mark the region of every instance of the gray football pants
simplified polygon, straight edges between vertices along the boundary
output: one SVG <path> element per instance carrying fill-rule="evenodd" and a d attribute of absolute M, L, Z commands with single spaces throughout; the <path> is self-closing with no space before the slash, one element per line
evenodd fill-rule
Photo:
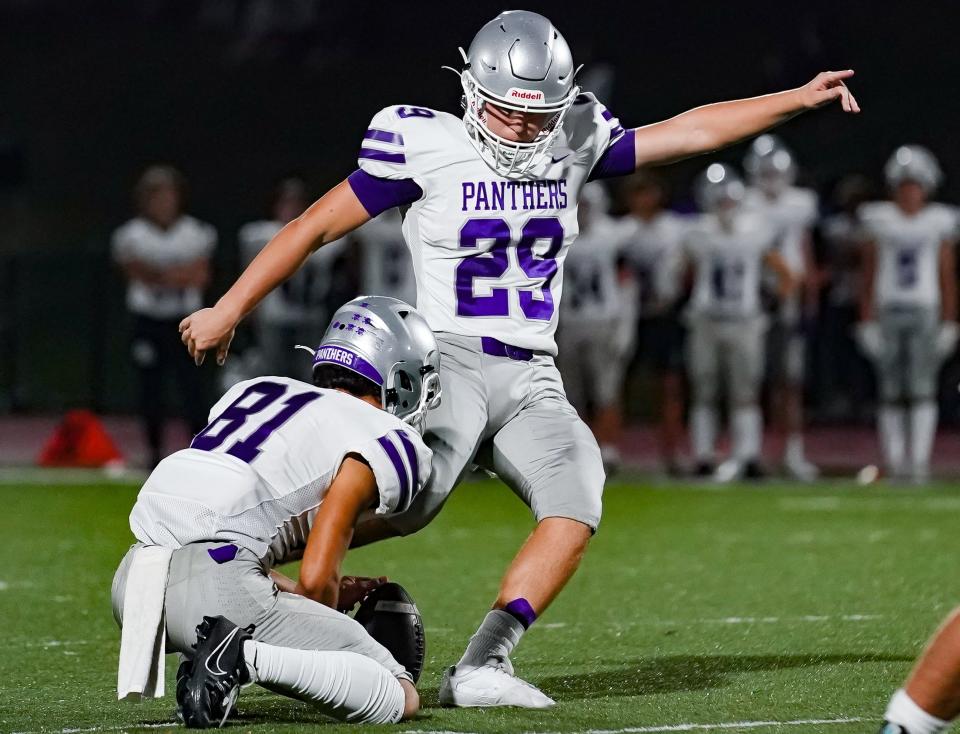
<path fill-rule="evenodd" d="M 687 343 L 687 365 L 694 401 L 701 404 L 714 405 L 720 394 L 721 385 L 725 388 L 728 399 L 733 406 L 746 406 L 757 402 L 764 369 L 764 335 L 766 327 L 766 319 L 762 317 L 723 320 L 699 316 L 690 319 L 690 330 Z"/>
<path fill-rule="evenodd" d="M 221 615 L 242 627 L 255 623 L 254 639 L 274 646 L 311 650 L 355 652 L 373 659 L 395 675 L 403 674 L 404 670 L 384 647 L 374 640 L 361 625 L 345 614 L 302 596 L 279 591 L 267 574 L 267 570 L 252 551 L 240 548 L 234 559 L 223 563 L 216 562 L 207 551 L 227 545 L 222 542 L 189 544 L 173 552 L 165 597 L 165 614 L 168 652 L 177 652 L 190 657 L 196 638 L 196 628 L 206 616 Z M 114 577 L 111 594 L 114 617 L 122 626 L 122 611 L 128 571 L 137 544 L 130 549 L 121 562 Z"/>
<path fill-rule="evenodd" d="M 879 391 L 883 402 L 894 402 L 906 399 L 914 401 L 929 400 L 935 398 L 940 361 L 936 352 L 936 342 L 939 324 L 939 316 L 935 308 L 917 306 L 913 307 L 884 307 L 878 311 L 878 322 L 882 338 L 881 352 L 874 361 L 877 373 Z"/>
<path fill-rule="evenodd" d="M 442 403 L 426 417 L 425 443 L 434 451 L 432 477 L 407 511 L 385 520 L 401 534 L 413 533 L 428 524 L 439 511 L 452 491 L 474 463 L 495 472 L 532 510 L 537 522 L 548 517 L 569 518 L 583 523 L 595 530 L 601 517 L 601 500 L 605 477 L 599 448 L 593 435 L 566 398 L 560 374 L 551 356 L 539 353 L 527 362 L 483 353 L 480 338 L 437 333 L 441 356 Z"/>

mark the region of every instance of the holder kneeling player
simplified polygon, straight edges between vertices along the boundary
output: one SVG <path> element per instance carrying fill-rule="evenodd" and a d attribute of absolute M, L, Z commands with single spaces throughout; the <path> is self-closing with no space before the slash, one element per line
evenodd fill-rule
<path fill-rule="evenodd" d="M 241 685 L 251 682 L 315 704 L 326 714 L 350 722 L 389 723 L 414 715 L 420 703 L 410 673 L 357 622 L 336 609 L 349 609 L 380 581 L 341 579 L 339 568 L 359 519 L 406 511 L 430 475 L 432 454 L 419 435 L 424 415 L 440 402 L 439 348 L 423 317 L 401 300 L 361 296 L 338 310 L 314 356 L 313 385 L 280 376 L 243 381 L 229 390 L 211 410 L 209 425 L 195 437 L 190 447 L 165 458 L 146 481 L 129 518 L 137 541 L 120 564 L 112 588 L 113 612 L 123 628 L 118 683 L 120 698 L 136 693 L 162 695 L 162 662 L 164 646 L 187 657 L 177 684 L 178 710 L 188 727 L 216 726 L 228 717 Z M 303 557 L 297 583 L 271 570 L 274 566 Z"/>

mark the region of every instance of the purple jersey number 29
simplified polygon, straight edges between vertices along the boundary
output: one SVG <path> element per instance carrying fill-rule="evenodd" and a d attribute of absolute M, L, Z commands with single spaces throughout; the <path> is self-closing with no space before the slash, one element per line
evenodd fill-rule
<path fill-rule="evenodd" d="M 509 268 L 508 249 L 515 243 L 508 223 L 502 219 L 469 219 L 460 230 L 460 248 L 476 249 L 480 240 L 493 240 L 489 251 L 465 256 L 456 269 L 455 286 L 457 315 L 469 317 L 509 317 L 509 296 L 507 288 L 493 287 L 488 295 L 477 296 L 474 291 L 474 279 L 501 279 Z M 526 276 L 543 281 L 539 286 L 518 289 L 519 306 L 526 319 L 550 321 L 554 313 L 554 302 L 550 287 L 558 269 L 556 258 L 563 244 L 564 233 L 562 225 L 557 217 L 532 217 L 523 227 L 516 248 L 518 264 Z M 549 243 L 543 255 L 538 256 L 534 251 L 534 245 L 543 239 Z M 542 297 L 534 295 L 537 290 L 541 291 Z"/>
<path fill-rule="evenodd" d="M 213 451 L 219 448 L 228 437 L 244 426 L 249 418 L 263 411 L 283 397 L 287 390 L 287 386 L 277 382 L 261 381 L 250 386 L 232 403 L 228 406 L 199 433 L 194 437 L 190 447 L 198 450 Z M 234 442 L 225 452 L 247 463 L 251 462 L 259 456 L 261 446 L 271 434 L 305 406 L 323 395 L 317 392 L 305 392 L 292 395 L 283 402 L 284 408 L 259 425 L 247 438 Z"/>

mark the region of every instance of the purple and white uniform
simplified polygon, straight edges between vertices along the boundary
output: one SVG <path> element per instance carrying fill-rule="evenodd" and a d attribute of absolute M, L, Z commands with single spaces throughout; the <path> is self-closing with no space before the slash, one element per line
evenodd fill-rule
<path fill-rule="evenodd" d="M 364 137 L 358 159 L 360 169 L 349 177 L 350 185 L 372 217 L 394 206 L 406 206 L 402 230 L 416 273 L 418 310 L 438 335 L 442 356 L 443 404 L 427 416 L 427 442 L 434 450 L 434 475 L 411 511 L 390 520 L 403 532 L 411 532 L 428 523 L 474 459 L 492 469 L 530 505 L 538 520 L 550 516 L 568 517 L 597 527 L 604 476 L 596 441 L 568 403 L 553 358 L 557 350 L 554 338 L 562 293 L 564 261 L 578 233 L 577 205 L 582 187 L 588 180 L 632 173 L 635 167 L 634 138 L 591 94 L 583 94 L 573 103 L 553 144 L 520 180 L 500 176 L 482 159 L 458 117 L 422 107 L 393 106 L 376 113 Z"/>

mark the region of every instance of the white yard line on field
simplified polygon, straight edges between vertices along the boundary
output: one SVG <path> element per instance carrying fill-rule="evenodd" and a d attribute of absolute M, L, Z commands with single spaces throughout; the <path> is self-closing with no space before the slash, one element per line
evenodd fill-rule
<path fill-rule="evenodd" d="M 663 732 L 711 731 L 753 729 L 768 727 L 792 727 L 836 724 L 841 725 L 864 722 L 864 718 L 856 717 L 846 717 L 829 719 L 802 719 L 781 721 L 771 720 L 707 723 L 688 723 L 634 727 L 628 727 L 617 729 L 603 729 L 585 730 L 582 734 L 653 734 Z M 449 730 L 433 730 L 412 729 L 404 730 L 401 734 L 476 734 L 478 733 Z M 562 734 L 559 732 L 550 732 L 542 734 Z"/>

